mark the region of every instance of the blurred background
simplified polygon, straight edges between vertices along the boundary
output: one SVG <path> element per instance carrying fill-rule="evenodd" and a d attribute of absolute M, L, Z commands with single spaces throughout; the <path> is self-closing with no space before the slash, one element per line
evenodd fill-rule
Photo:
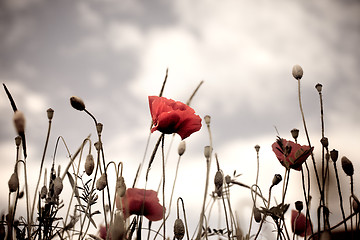
<path fill-rule="evenodd" d="M 320 160 L 321 146 L 321 129 L 319 95 L 314 86 L 320 82 L 323 86 L 325 134 L 329 139 L 331 149 L 338 149 L 340 157 L 346 155 L 355 165 L 355 182 L 359 179 L 359 159 L 358 150 L 360 130 L 360 80 L 360 2 L 355 0 L 337 1 L 234 1 L 201 1 L 177 0 L 173 1 L 105 0 L 0 0 L 0 79 L 10 90 L 18 107 L 26 116 L 26 131 L 28 151 L 28 168 L 32 197 L 37 178 L 47 130 L 46 110 L 51 107 L 55 110 L 49 145 L 44 166 L 50 168 L 53 160 L 64 169 L 68 161 L 66 149 L 62 143 L 54 157 L 55 141 L 60 135 L 64 138 L 71 153 L 75 152 L 89 133 L 96 142 L 96 132 L 92 118 L 70 107 L 69 98 L 74 95 L 82 98 L 88 110 L 104 125 L 103 138 L 106 161 L 124 162 L 124 175 L 127 186 L 131 186 L 137 169 L 143 158 L 151 122 L 147 96 L 158 95 L 167 69 L 168 79 L 163 96 L 186 102 L 199 83 L 205 81 L 190 104 L 200 116 L 210 115 L 214 148 L 225 175 L 242 174 L 237 180 L 252 186 L 256 177 L 256 144 L 260 145 L 260 186 L 265 194 L 275 173 L 284 174 L 284 170 L 270 148 L 277 135 L 290 140 L 290 129 L 300 128 L 299 144 L 307 144 L 298 104 L 297 83 L 290 73 L 294 64 L 300 64 L 304 70 L 301 89 L 304 111 L 316 159 Z M 186 139 L 187 149 L 181 161 L 174 197 L 183 197 L 187 211 L 190 231 L 194 232 L 200 214 L 205 181 L 206 165 L 203 153 L 204 146 L 209 145 L 209 133 L 204 125 L 201 130 Z M 14 168 L 16 154 L 14 140 L 16 134 L 12 121 L 13 111 L 3 90 L 0 96 L 0 162 L 1 191 L 7 194 L 7 182 Z M 233 187 L 231 199 L 243 231 L 247 234 L 252 206 L 250 192 L 245 188 Z M 175 172 L 178 144 L 181 138 L 176 134 L 168 157 L 166 187 L 170 191 Z M 291 171 L 289 193 L 286 200 L 294 209 L 294 201 L 304 199 L 299 191 L 301 176 L 300 172 Z M 330 206 L 332 224 L 338 223 L 340 214 L 336 186 L 331 179 Z M 161 175 L 161 159 L 159 153 L 151 170 L 147 188 L 157 190 Z M 215 204 L 210 228 L 226 228 L 220 205 Z M 342 188 L 348 214 L 349 180 L 341 170 L 339 165 Z M 145 168 L 159 133 L 152 134 L 145 160 Z M 3 193 L 0 197 L 0 211 L 6 212 L 8 195 Z M 274 189 L 273 199 L 281 200 L 281 187 Z M 316 185 L 313 179 L 313 206 L 317 206 Z M 145 187 L 144 170 L 136 187 Z M 165 140 L 167 152 L 172 138 L 169 134 Z M 274 226 L 268 224 L 263 231 L 271 232 Z M 172 236 L 172 219 L 168 225 L 169 236 Z M 24 211 L 25 201 L 19 204 L 19 212 Z M 173 203 L 171 219 L 175 218 L 176 209 Z M 213 161 L 211 173 L 213 177 L 216 169 Z M 252 233 L 256 232 L 258 226 L 254 224 Z M 355 184 L 355 191 L 359 192 L 359 186 Z M 334 169 L 330 166 L 332 180 Z M 215 190 L 211 183 L 209 191 Z M 103 220 L 97 219 L 99 226 Z"/>

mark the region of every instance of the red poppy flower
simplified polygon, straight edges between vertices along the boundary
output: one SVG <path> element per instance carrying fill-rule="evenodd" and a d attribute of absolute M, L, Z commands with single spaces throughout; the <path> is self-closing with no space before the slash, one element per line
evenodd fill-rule
<path fill-rule="evenodd" d="M 143 215 L 151 221 L 157 221 L 163 219 L 163 206 L 159 204 L 159 200 L 155 191 L 151 190 L 140 189 L 134 188 L 128 188 L 126 191 L 125 196 L 121 198 L 122 202 L 122 209 L 125 218 L 126 218 L 133 214 L 139 215 Z M 117 208 L 120 209 L 120 200 L 121 199 L 117 198 L 116 203 Z"/>
<path fill-rule="evenodd" d="M 184 139 L 188 137 L 193 133 L 200 130 L 201 126 L 201 119 L 195 112 L 192 108 L 182 102 L 176 101 L 162 97 L 152 96 L 148 96 L 149 102 L 150 110 L 153 122 L 153 126 L 151 132 L 158 130 L 161 132 L 166 134 L 177 133 Z"/>
<path fill-rule="evenodd" d="M 312 224 L 309 218 L 306 222 L 306 217 L 301 212 L 299 216 L 298 215 L 298 211 L 294 210 L 292 210 L 291 215 L 291 227 L 293 232 L 297 235 L 304 237 L 306 232 L 306 235 L 310 235 L 311 231 L 311 226 Z M 297 220 L 296 218 L 297 216 Z"/>
<path fill-rule="evenodd" d="M 106 239 L 107 235 L 106 227 L 103 225 L 101 225 L 99 229 L 99 234 L 100 238 L 105 239 Z M 110 238 L 111 240 L 111 237 Z"/>
<path fill-rule="evenodd" d="M 306 160 L 309 157 L 313 150 L 313 147 L 309 148 L 311 147 L 304 145 L 303 146 L 298 144 L 291 141 L 287 141 L 286 139 L 278 138 L 276 142 L 272 144 L 272 148 L 277 157 L 281 164 L 287 168 L 291 168 L 299 171 L 301 170 L 301 166 Z"/>

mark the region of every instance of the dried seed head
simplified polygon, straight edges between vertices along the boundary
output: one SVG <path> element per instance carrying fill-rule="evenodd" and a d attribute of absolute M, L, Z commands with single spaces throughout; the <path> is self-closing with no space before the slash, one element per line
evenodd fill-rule
<path fill-rule="evenodd" d="M 15 143 L 17 147 L 20 146 L 22 140 L 20 136 L 16 136 L 15 139 Z"/>
<path fill-rule="evenodd" d="M 274 186 L 278 184 L 282 181 L 282 176 L 279 174 L 275 174 L 272 181 L 272 185 Z"/>
<path fill-rule="evenodd" d="M 101 123 L 97 123 L 96 128 L 99 135 L 101 135 L 103 128 L 103 124 Z"/>
<path fill-rule="evenodd" d="M 112 240 L 122 240 L 125 235 L 126 231 L 125 230 L 125 222 L 123 217 L 118 211 L 115 216 L 114 221 L 110 228 L 110 235 Z"/>
<path fill-rule="evenodd" d="M 296 201 L 295 203 L 295 207 L 297 211 L 301 212 L 303 208 L 303 202 L 301 201 Z"/>
<path fill-rule="evenodd" d="M 228 186 L 231 182 L 231 178 L 228 174 L 227 176 L 226 174 L 225 179 L 226 184 L 228 184 Z"/>
<path fill-rule="evenodd" d="M 97 151 L 100 151 L 101 147 L 101 143 L 98 141 L 99 142 L 95 142 L 94 145 Z"/>
<path fill-rule="evenodd" d="M 293 76 L 296 80 L 300 80 L 302 78 L 303 74 L 303 70 L 301 66 L 299 65 L 294 65 L 292 70 L 292 74 Z"/>
<path fill-rule="evenodd" d="M 179 144 L 178 148 L 178 152 L 179 156 L 182 156 L 184 153 L 186 149 L 186 145 L 185 141 L 181 141 Z"/>
<path fill-rule="evenodd" d="M 116 184 L 116 192 L 119 197 L 123 197 L 125 195 L 126 189 L 126 185 L 123 177 L 121 176 L 119 177 L 118 178 Z"/>
<path fill-rule="evenodd" d="M 40 197 L 41 199 L 45 199 L 47 194 L 47 187 L 44 185 L 41 189 L 40 193 Z"/>
<path fill-rule="evenodd" d="M 205 146 L 204 149 L 204 154 L 205 158 L 209 159 L 211 155 L 212 150 L 210 146 Z"/>
<path fill-rule="evenodd" d="M 255 145 L 255 147 L 254 147 L 257 153 L 259 152 L 260 148 L 260 146 L 259 145 Z"/>
<path fill-rule="evenodd" d="M 47 111 L 47 116 L 49 120 L 52 120 L 54 112 L 55 111 L 51 108 L 50 107 Z"/>
<path fill-rule="evenodd" d="M 262 217 L 261 214 L 260 210 L 258 208 L 254 207 L 253 210 L 254 220 L 258 223 L 260 222 Z"/>
<path fill-rule="evenodd" d="M 61 177 L 56 177 L 54 181 L 54 192 L 56 196 L 59 196 L 63 189 L 63 185 Z"/>
<path fill-rule="evenodd" d="M 299 134 L 299 130 L 295 128 L 291 130 L 292 137 L 296 140 L 297 139 Z"/>
<path fill-rule="evenodd" d="M 12 192 L 16 192 L 18 190 L 19 186 L 19 181 L 18 176 L 16 172 L 14 172 L 11 176 L 8 182 L 9 191 Z"/>
<path fill-rule="evenodd" d="M 322 91 L 322 85 L 323 84 L 317 83 L 315 87 L 317 89 L 318 93 L 321 93 Z"/>
<path fill-rule="evenodd" d="M 94 159 L 92 154 L 88 154 L 86 158 L 85 165 L 85 171 L 88 176 L 90 176 L 92 173 L 94 169 L 95 164 Z"/>
<path fill-rule="evenodd" d="M 206 124 L 209 125 L 211 121 L 211 117 L 208 115 L 207 114 L 204 118 Z"/>
<path fill-rule="evenodd" d="M 330 152 L 330 156 L 332 161 L 335 162 L 337 161 L 338 157 L 338 151 L 334 149 L 331 151 Z"/>
<path fill-rule="evenodd" d="M 105 188 L 107 183 L 106 179 L 106 175 L 104 172 L 98 180 L 97 179 L 96 186 L 97 190 L 101 191 L 102 190 Z"/>
<path fill-rule="evenodd" d="M 222 186 L 224 181 L 224 177 L 222 171 L 218 170 L 216 173 L 214 178 L 214 182 L 216 189 L 221 189 Z"/>
<path fill-rule="evenodd" d="M 16 130 L 19 135 L 22 133 L 24 133 L 25 127 L 25 119 L 24 114 L 20 111 L 16 110 L 18 111 L 15 111 L 13 118 L 14 123 Z"/>
<path fill-rule="evenodd" d="M 85 105 L 82 99 L 76 96 L 72 96 L 70 99 L 71 106 L 77 110 L 81 111 L 85 110 Z"/>
<path fill-rule="evenodd" d="M 175 220 L 174 227 L 174 234 L 176 239 L 181 240 L 184 236 L 185 232 L 185 228 L 183 223 L 182 220 L 178 218 L 178 219 Z"/>
<path fill-rule="evenodd" d="M 343 170 L 343 171 L 347 174 L 345 175 L 352 176 L 354 172 L 354 170 L 352 162 L 346 157 L 344 155 L 341 159 L 341 162 Z"/>
<path fill-rule="evenodd" d="M 328 138 L 327 137 L 323 137 L 320 141 L 323 147 L 327 149 L 329 144 Z"/>

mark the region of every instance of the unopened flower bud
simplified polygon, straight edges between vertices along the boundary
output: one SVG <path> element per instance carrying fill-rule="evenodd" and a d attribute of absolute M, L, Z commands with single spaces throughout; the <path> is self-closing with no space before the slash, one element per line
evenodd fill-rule
<path fill-rule="evenodd" d="M 292 74 L 293 76 L 296 80 L 300 80 L 302 78 L 303 74 L 303 70 L 301 66 L 299 65 L 294 65 L 292 70 Z"/>
<path fill-rule="evenodd" d="M 54 181 L 54 192 L 56 196 L 59 196 L 63 189 L 63 185 L 61 177 L 56 177 Z"/>
<path fill-rule="evenodd" d="M 209 125 L 211 121 L 211 117 L 208 115 L 207 114 L 204 118 L 206 124 Z"/>
<path fill-rule="evenodd" d="M 19 194 L 18 198 L 21 199 L 22 199 L 24 195 L 24 191 L 20 191 Z M 0 237 L 0 239 L 1 239 L 1 238 Z"/>
<path fill-rule="evenodd" d="M 111 225 L 110 229 L 110 233 L 111 239 L 119 240 L 123 239 L 126 232 L 125 227 L 125 222 L 123 217 L 122 214 L 118 213 L 117 212 L 114 219 L 114 223 Z"/>
<path fill-rule="evenodd" d="M 255 147 L 254 147 L 257 153 L 259 152 L 260 148 L 260 146 L 259 145 L 255 145 Z"/>
<path fill-rule="evenodd" d="M 224 178 L 222 171 L 218 170 L 215 175 L 214 180 L 214 182 L 216 189 L 220 189 L 221 188 L 223 184 Z"/>
<path fill-rule="evenodd" d="M 116 192 L 119 197 L 123 197 L 125 195 L 126 189 L 126 185 L 123 177 L 121 176 L 119 177 L 118 178 L 116 184 Z"/>
<path fill-rule="evenodd" d="M 101 135 L 103 128 L 103 124 L 101 123 L 97 123 L 96 128 L 99 135 Z"/>
<path fill-rule="evenodd" d="M 45 199 L 47 194 L 47 187 L 44 185 L 41 189 L 40 193 L 40 197 L 41 199 Z"/>
<path fill-rule="evenodd" d="M 275 174 L 272 181 L 272 186 L 274 186 L 278 184 L 282 181 L 282 176 L 279 174 Z"/>
<path fill-rule="evenodd" d="M 359 201 L 356 196 L 353 196 L 352 205 L 353 210 L 356 214 L 357 213 L 360 211 Z"/>
<path fill-rule="evenodd" d="M 85 165 L 85 171 L 88 176 L 90 176 L 91 175 L 93 171 L 95 166 L 94 159 L 92 154 L 88 154 L 86 158 Z"/>
<path fill-rule="evenodd" d="M 330 152 L 330 156 L 332 161 L 335 162 L 337 161 L 338 157 L 338 151 L 334 149 L 331 151 Z"/>
<path fill-rule="evenodd" d="M 205 158 L 209 159 L 211 155 L 212 150 L 210 146 L 205 146 L 204 149 L 204 154 Z"/>
<path fill-rule="evenodd" d="M 20 146 L 22 140 L 20 136 L 16 136 L 15 139 L 16 146 Z"/>
<path fill-rule="evenodd" d="M 178 152 L 179 156 L 182 156 L 184 153 L 186 149 L 186 145 L 185 141 L 181 141 L 179 144 L 178 148 Z"/>
<path fill-rule="evenodd" d="M 299 130 L 295 128 L 291 130 L 292 137 L 296 140 L 297 139 L 299 134 Z"/>
<path fill-rule="evenodd" d="M 176 239 L 181 240 L 184 236 L 185 232 L 185 228 L 183 223 L 181 219 L 180 220 L 179 218 L 175 220 L 174 227 L 174 235 Z"/>
<path fill-rule="evenodd" d="M 52 120 L 54 112 L 55 111 L 51 108 L 50 107 L 47 111 L 47 116 L 49 120 Z"/>
<path fill-rule="evenodd" d="M 25 129 L 25 119 L 24 114 L 20 111 L 16 110 L 18 111 L 15 111 L 13 118 L 14 123 L 16 130 L 19 135 L 22 133 L 24 133 Z"/>
<path fill-rule="evenodd" d="M 16 192 L 18 190 L 19 186 L 19 181 L 18 176 L 16 172 L 14 172 L 11 176 L 8 182 L 9 191 L 12 192 Z"/>
<path fill-rule="evenodd" d="M 323 147 L 327 149 L 329 144 L 328 138 L 327 137 L 323 137 L 320 141 Z"/>
<path fill-rule="evenodd" d="M 343 170 L 343 171 L 347 174 L 345 175 L 352 176 L 354 172 L 354 170 L 352 162 L 346 157 L 344 155 L 341 159 L 341 162 Z"/>
<path fill-rule="evenodd" d="M 253 209 L 254 220 L 258 223 L 261 221 L 261 213 L 259 209 L 255 207 Z"/>
<path fill-rule="evenodd" d="M 77 110 L 81 111 L 85 110 L 85 105 L 82 99 L 76 96 L 72 96 L 70 99 L 71 106 Z"/>
<path fill-rule="evenodd" d="M 97 181 L 96 184 L 96 186 L 97 190 L 101 191 L 102 190 L 105 188 L 107 183 L 106 179 L 106 175 L 104 172 Z"/>
<path fill-rule="evenodd" d="M 303 202 L 301 201 L 296 201 L 295 203 L 295 207 L 297 211 L 301 212 L 303 208 Z"/>
<path fill-rule="evenodd" d="M 322 85 L 323 84 L 317 83 L 315 87 L 317 89 L 318 93 L 321 93 L 322 91 Z"/>
<path fill-rule="evenodd" d="M 228 186 L 231 182 L 231 178 L 228 174 L 227 176 L 226 174 L 225 179 L 226 184 L 228 184 Z"/>

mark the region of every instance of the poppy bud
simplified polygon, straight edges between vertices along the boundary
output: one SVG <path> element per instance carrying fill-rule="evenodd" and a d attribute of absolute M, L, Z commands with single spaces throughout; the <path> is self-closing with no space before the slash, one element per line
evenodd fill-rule
<path fill-rule="evenodd" d="M 178 152 L 179 156 L 182 156 L 184 153 L 186 149 L 186 145 L 185 141 L 181 141 L 179 144 L 178 148 Z"/>
<path fill-rule="evenodd" d="M 18 198 L 20 199 L 23 198 L 24 194 L 24 191 L 20 191 L 19 194 Z"/>
<path fill-rule="evenodd" d="M 335 163 L 337 161 L 338 157 L 338 151 L 334 149 L 331 151 L 330 150 L 330 154 L 331 160 Z"/>
<path fill-rule="evenodd" d="M 295 207 L 297 211 L 301 212 L 303 208 L 303 202 L 301 201 L 296 201 L 295 203 Z"/>
<path fill-rule="evenodd" d="M 275 174 L 272 181 L 272 186 L 274 186 L 281 182 L 282 180 L 282 176 L 279 174 Z"/>
<path fill-rule="evenodd" d="M 94 159 L 92 154 L 88 154 L 86 158 L 85 165 L 85 171 L 88 176 L 90 176 L 92 173 L 94 169 L 95 163 L 94 164 Z"/>
<path fill-rule="evenodd" d="M 260 148 L 260 146 L 259 145 L 255 145 L 255 147 L 254 147 L 257 153 L 259 152 Z"/>
<path fill-rule="evenodd" d="M 360 210 L 359 202 L 356 196 L 351 196 L 353 197 L 352 204 L 353 211 L 356 213 L 358 213 Z"/>
<path fill-rule="evenodd" d="M 126 232 L 125 229 L 125 224 L 123 216 L 119 213 L 116 213 L 114 221 L 110 228 L 110 233 L 111 239 L 118 240 L 122 240 Z"/>
<path fill-rule="evenodd" d="M 230 184 L 231 182 L 231 178 L 228 174 L 227 176 L 226 174 L 225 179 L 226 184 Z"/>
<path fill-rule="evenodd" d="M 215 175 L 214 182 L 214 183 L 216 187 L 216 189 L 220 189 L 221 188 L 223 184 L 224 178 L 222 171 L 218 170 Z"/>
<path fill-rule="evenodd" d="M 258 224 L 261 220 L 261 213 L 259 209 L 255 207 L 253 209 L 254 219 Z"/>
<path fill-rule="evenodd" d="M 101 147 L 101 143 L 98 141 L 99 142 L 95 142 L 94 145 L 97 151 L 100 151 Z"/>
<path fill-rule="evenodd" d="M 184 236 L 185 232 L 185 228 L 183 223 L 182 220 L 178 218 L 178 219 L 175 220 L 174 227 L 174 234 L 176 239 L 181 240 Z"/>
<path fill-rule="evenodd" d="M 346 174 L 346 175 L 351 176 L 353 175 L 354 171 L 353 165 L 352 163 L 347 157 L 343 156 L 341 160 L 341 162 L 343 170 Z"/>
<path fill-rule="evenodd" d="M 294 65 L 292 70 L 292 74 L 293 76 L 296 80 L 300 80 L 302 78 L 303 74 L 303 70 L 301 66 L 299 65 Z"/>
<path fill-rule="evenodd" d="M 323 147 L 327 149 L 329 144 L 328 139 L 327 137 L 323 137 L 320 141 Z"/>
<path fill-rule="evenodd" d="M 9 191 L 12 192 L 14 192 L 18 190 L 19 186 L 19 181 L 18 176 L 16 172 L 14 172 L 11 176 L 8 182 Z"/>
<path fill-rule="evenodd" d="M 47 116 L 49 120 L 52 120 L 54 112 L 55 111 L 51 108 L 50 107 L 47 111 Z"/>
<path fill-rule="evenodd" d="M 126 185 L 124 181 L 124 179 L 121 175 L 120 177 L 118 177 L 116 184 L 116 192 L 119 197 L 123 197 L 125 195 L 126 189 Z"/>
<path fill-rule="evenodd" d="M 18 111 L 15 111 L 13 118 L 14 123 L 16 130 L 19 135 L 22 133 L 24 133 L 25 127 L 25 119 L 24 114 L 20 111 L 16 110 Z"/>
<path fill-rule="evenodd" d="M 209 125 L 211 121 L 211 117 L 208 115 L 207 114 L 204 118 L 206 124 Z"/>
<path fill-rule="evenodd" d="M 42 199 L 46 198 L 47 192 L 47 187 L 45 185 L 41 188 L 40 195 L 41 200 Z"/>
<path fill-rule="evenodd" d="M 18 136 L 14 138 L 16 139 L 15 140 L 16 146 L 20 146 L 21 142 L 21 140 L 22 140 L 20 136 Z"/>
<path fill-rule="evenodd" d="M 292 137 L 296 140 L 297 139 L 299 134 L 299 130 L 295 128 L 291 130 Z"/>
<path fill-rule="evenodd" d="M 210 146 L 205 146 L 204 149 L 204 155 L 208 160 L 210 158 L 212 150 Z"/>
<path fill-rule="evenodd" d="M 103 124 L 101 123 L 97 123 L 96 128 L 99 135 L 101 135 L 103 128 Z"/>
<path fill-rule="evenodd" d="M 97 190 L 101 191 L 102 190 L 105 188 L 107 183 L 106 179 L 106 175 L 104 172 L 98 180 L 97 179 L 96 186 Z"/>
<path fill-rule="evenodd" d="M 315 87 L 317 89 L 318 93 L 321 93 L 322 91 L 322 85 L 323 84 L 317 83 Z"/>
<path fill-rule="evenodd" d="M 72 96 L 70 99 L 71 106 L 77 110 L 81 111 L 85 110 L 85 105 L 82 99 L 76 96 Z"/>
<path fill-rule="evenodd" d="M 56 177 L 54 181 L 54 192 L 56 196 L 59 196 L 63 189 L 63 185 L 62 180 L 60 177 Z"/>

